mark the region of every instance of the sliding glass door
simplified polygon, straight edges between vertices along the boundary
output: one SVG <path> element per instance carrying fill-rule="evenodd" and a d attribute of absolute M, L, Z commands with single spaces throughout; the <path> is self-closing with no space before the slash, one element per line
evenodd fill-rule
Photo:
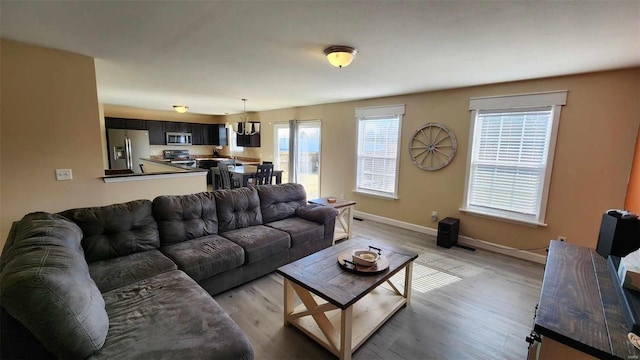
<path fill-rule="evenodd" d="M 283 170 L 283 183 L 285 181 L 302 184 L 305 188 L 308 200 L 320 197 L 321 125 L 320 120 L 308 121 L 301 121 L 293 120 L 288 123 L 275 124 L 274 129 L 274 142 L 275 146 L 274 153 L 274 163 L 276 168 Z"/>

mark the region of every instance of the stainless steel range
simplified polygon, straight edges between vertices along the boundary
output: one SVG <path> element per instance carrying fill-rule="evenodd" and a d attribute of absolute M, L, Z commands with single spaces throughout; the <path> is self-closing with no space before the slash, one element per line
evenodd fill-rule
<path fill-rule="evenodd" d="M 170 161 L 170 163 L 184 165 L 190 167 L 196 167 L 196 160 L 190 158 L 189 150 L 163 150 L 163 158 Z"/>

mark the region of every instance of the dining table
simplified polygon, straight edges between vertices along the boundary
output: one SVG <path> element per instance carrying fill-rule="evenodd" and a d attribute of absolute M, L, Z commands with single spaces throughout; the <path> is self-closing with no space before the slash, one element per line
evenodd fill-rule
<path fill-rule="evenodd" d="M 249 179 L 256 177 L 257 170 L 257 166 L 253 165 L 246 165 L 244 166 L 235 166 L 229 167 L 230 174 L 234 179 L 238 180 L 242 187 L 248 186 Z M 275 184 L 282 184 L 282 176 L 283 170 L 278 170 L 274 169 L 272 175 L 275 180 Z M 219 172 L 217 168 L 212 168 L 215 177 L 219 177 Z M 218 189 L 218 181 L 213 181 L 214 189 Z"/>

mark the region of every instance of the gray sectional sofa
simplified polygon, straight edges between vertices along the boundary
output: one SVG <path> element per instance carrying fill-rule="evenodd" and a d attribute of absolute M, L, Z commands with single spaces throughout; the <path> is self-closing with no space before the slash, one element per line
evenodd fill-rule
<path fill-rule="evenodd" d="M 211 296 L 273 271 L 278 267 L 331 245 L 337 211 L 332 208 L 306 204 L 304 188 L 297 184 L 261 186 L 177 196 L 159 196 L 152 201 L 140 200 L 100 207 L 72 209 L 57 214 L 33 213 L 14 223 L 0 258 L 0 336 L 2 358 L 51 358 L 132 359 L 136 358 L 253 359 L 253 349 L 244 334 Z"/>

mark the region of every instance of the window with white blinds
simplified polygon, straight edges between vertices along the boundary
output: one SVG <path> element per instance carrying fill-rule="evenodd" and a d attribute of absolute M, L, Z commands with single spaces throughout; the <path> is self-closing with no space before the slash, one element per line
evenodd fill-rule
<path fill-rule="evenodd" d="M 553 160 L 553 153 L 561 107 L 566 101 L 566 92 L 558 92 L 475 99 L 471 100 L 472 119 L 471 145 L 468 163 L 464 211 L 540 225 L 544 225 L 548 189 Z"/>
<path fill-rule="evenodd" d="M 392 198 L 397 198 L 401 118 L 404 113 L 404 105 L 356 109 L 356 116 L 358 123 L 356 185 L 356 191 L 361 193 Z"/>

